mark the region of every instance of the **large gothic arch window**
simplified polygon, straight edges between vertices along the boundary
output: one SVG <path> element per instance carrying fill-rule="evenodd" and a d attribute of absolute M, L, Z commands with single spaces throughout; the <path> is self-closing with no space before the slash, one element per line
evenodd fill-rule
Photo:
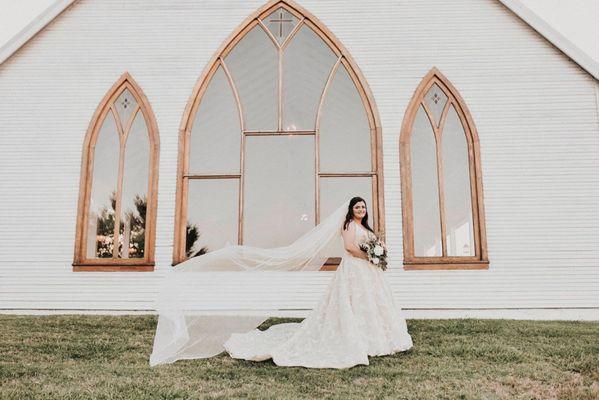
<path fill-rule="evenodd" d="M 474 122 L 464 102 L 454 86 L 434 67 L 424 78 L 415 92 L 404 117 L 400 141 L 404 259 L 404 269 L 488 269 L 482 190 L 479 143 Z"/>
<path fill-rule="evenodd" d="M 154 265 L 154 249 L 156 206 L 157 174 L 159 139 L 155 118 L 145 95 L 129 74 L 125 72 L 107 93 L 94 114 L 84 142 L 74 262 L 73 266 L 75 271 L 100 270 L 109 271 L 132 270 L 152 270 Z"/>
<path fill-rule="evenodd" d="M 264 247 L 273 247 L 288 244 L 316 225 L 348 197 L 356 194 L 366 199 L 371 226 L 382 231 L 383 225 L 382 166 L 378 117 L 368 90 L 360 73 L 346 50 L 319 21 L 300 7 L 286 0 L 269 3 L 247 20 L 223 45 L 200 78 L 188 104 L 181 127 L 174 256 L 174 264 L 230 244 L 243 244 Z M 339 262 L 332 257 L 330 263 Z"/>

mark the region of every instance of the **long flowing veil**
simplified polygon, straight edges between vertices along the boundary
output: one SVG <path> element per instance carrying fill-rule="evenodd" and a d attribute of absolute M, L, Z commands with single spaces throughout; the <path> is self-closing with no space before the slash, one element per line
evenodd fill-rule
<path fill-rule="evenodd" d="M 348 199 L 316 226 L 289 245 L 270 249 L 239 245 L 228 246 L 182 262 L 168 272 L 161 285 L 155 308 L 159 315 L 152 353 L 150 359 L 150 366 L 173 362 L 180 359 L 205 358 L 215 356 L 224 350 L 223 345 L 232 333 L 246 332 L 259 326 L 269 316 L 244 313 L 237 315 L 208 315 L 202 312 L 202 306 L 197 298 L 197 289 L 202 280 L 202 275 L 197 272 L 238 271 L 317 271 L 342 243 L 341 231 L 350 200 Z"/>

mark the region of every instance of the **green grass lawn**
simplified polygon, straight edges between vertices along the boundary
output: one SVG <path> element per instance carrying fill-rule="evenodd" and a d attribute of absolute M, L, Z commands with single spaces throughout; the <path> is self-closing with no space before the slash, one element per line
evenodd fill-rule
<path fill-rule="evenodd" d="M 0 315 L 0 399 L 7 399 L 129 399 L 148 398 L 171 399 L 206 398 L 335 398 L 462 399 L 599 399 L 599 323 L 496 320 L 407 320 L 415 346 L 408 351 L 391 356 L 370 358 L 370 366 L 358 366 L 345 370 L 278 367 L 269 361 L 259 363 L 232 359 L 224 354 L 210 359 L 181 361 L 152 368 L 148 364 L 156 322 L 155 316 L 16 316 Z M 285 321 L 290 319 L 270 319 L 262 327 Z"/>

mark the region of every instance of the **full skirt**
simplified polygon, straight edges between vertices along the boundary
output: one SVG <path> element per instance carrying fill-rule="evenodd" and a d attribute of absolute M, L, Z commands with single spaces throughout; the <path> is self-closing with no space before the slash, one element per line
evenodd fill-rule
<path fill-rule="evenodd" d="M 383 271 L 366 260 L 355 257 L 346 252 L 341 262 L 319 302 L 312 312 L 301 323 L 286 323 L 275 325 L 264 331 L 256 329 L 249 332 L 232 334 L 224 346 L 231 357 L 245 360 L 260 361 L 272 358 L 273 362 L 280 366 L 300 366 L 312 368 L 347 368 L 360 364 L 369 365 L 368 356 L 388 355 L 410 349 L 413 345 L 402 310 L 395 303 L 391 289 L 386 280 Z"/>

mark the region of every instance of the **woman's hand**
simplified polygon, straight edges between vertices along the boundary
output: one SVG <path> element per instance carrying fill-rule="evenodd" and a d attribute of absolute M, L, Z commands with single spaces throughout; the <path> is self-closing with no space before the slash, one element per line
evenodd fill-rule
<path fill-rule="evenodd" d="M 361 258 L 367 261 L 369 261 L 369 259 L 367 253 L 363 250 L 359 249 L 359 254 L 360 252 L 359 258 Z"/>
<path fill-rule="evenodd" d="M 346 248 L 350 254 L 357 258 L 363 259 L 367 261 L 370 261 L 366 252 L 360 249 L 356 246 L 354 245 L 352 249 L 348 249 Z"/>
<path fill-rule="evenodd" d="M 369 261 L 368 256 L 364 251 L 355 246 L 352 246 L 355 248 L 349 249 L 346 248 L 351 255 L 357 258 L 363 259 L 367 261 Z"/>

